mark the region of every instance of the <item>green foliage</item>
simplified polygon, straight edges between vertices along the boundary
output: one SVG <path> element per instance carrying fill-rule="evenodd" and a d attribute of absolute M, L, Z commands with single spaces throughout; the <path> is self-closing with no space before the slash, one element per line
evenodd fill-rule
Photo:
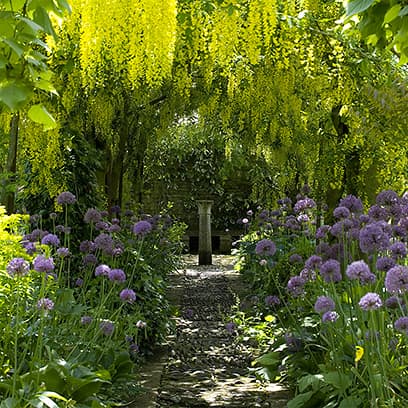
<path fill-rule="evenodd" d="M 347 24 L 354 15 L 360 15 L 356 25 L 362 36 L 367 42 L 381 48 L 386 48 L 395 52 L 399 59 L 400 65 L 408 63 L 408 7 L 405 1 L 398 0 L 388 1 L 383 0 L 379 1 L 369 0 L 354 0 L 345 2 L 346 12 L 346 17 L 345 21 Z"/>

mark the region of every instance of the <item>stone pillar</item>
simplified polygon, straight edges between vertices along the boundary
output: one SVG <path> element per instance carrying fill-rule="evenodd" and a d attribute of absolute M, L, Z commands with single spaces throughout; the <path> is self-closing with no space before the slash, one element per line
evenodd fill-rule
<path fill-rule="evenodd" d="M 214 201 L 210 200 L 199 200 L 197 201 L 199 216 L 199 265 L 212 265 L 212 252 L 211 229 L 211 207 Z"/>

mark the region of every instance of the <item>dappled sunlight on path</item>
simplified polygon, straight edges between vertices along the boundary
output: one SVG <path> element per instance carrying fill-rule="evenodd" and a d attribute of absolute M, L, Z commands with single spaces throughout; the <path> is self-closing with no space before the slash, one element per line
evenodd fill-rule
<path fill-rule="evenodd" d="M 227 330 L 226 322 L 231 309 L 238 301 L 239 295 L 243 290 L 240 276 L 233 269 L 233 256 L 214 256 L 212 266 L 197 266 L 197 256 L 186 256 L 184 269 L 172 277 L 173 302 L 179 306 L 180 315 L 177 319 L 176 332 L 170 340 L 168 358 L 163 371 L 157 397 L 156 407 L 169 408 L 196 407 L 267 407 L 279 408 L 287 405 L 288 393 L 282 386 L 275 384 L 261 385 L 249 372 L 254 350 L 248 345 L 237 341 L 235 333 Z"/>

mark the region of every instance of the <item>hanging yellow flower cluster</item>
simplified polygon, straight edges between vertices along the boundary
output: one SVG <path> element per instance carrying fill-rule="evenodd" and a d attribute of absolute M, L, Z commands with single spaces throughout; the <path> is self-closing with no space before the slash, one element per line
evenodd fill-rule
<path fill-rule="evenodd" d="M 110 0 L 102 2 L 98 0 L 72 0 L 73 13 L 71 18 L 80 20 L 81 29 L 80 42 L 80 54 L 83 83 L 91 89 L 100 88 L 119 80 L 135 87 L 142 82 L 150 87 L 154 87 L 161 84 L 171 73 L 173 62 L 177 23 L 176 0 L 137 0 L 130 2 L 126 0 Z"/>

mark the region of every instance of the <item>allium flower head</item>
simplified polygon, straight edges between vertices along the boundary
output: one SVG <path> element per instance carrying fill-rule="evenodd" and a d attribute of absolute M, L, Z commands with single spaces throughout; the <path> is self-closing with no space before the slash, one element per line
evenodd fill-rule
<path fill-rule="evenodd" d="M 376 198 L 376 203 L 377 205 L 386 206 L 390 206 L 395 204 L 399 202 L 399 197 L 397 193 L 395 191 L 391 190 L 384 190 L 379 193 L 378 194 Z"/>
<path fill-rule="evenodd" d="M 314 281 L 316 280 L 316 274 L 315 270 L 306 268 L 303 268 L 299 274 L 299 275 L 305 282 Z"/>
<path fill-rule="evenodd" d="M 102 320 L 99 325 L 100 329 L 105 336 L 111 336 L 113 333 L 115 327 L 114 323 L 108 320 Z"/>
<path fill-rule="evenodd" d="M 408 318 L 407 316 L 403 316 L 396 320 L 394 324 L 395 329 L 407 335 L 408 335 Z"/>
<path fill-rule="evenodd" d="M 359 301 L 359 305 L 362 310 L 368 311 L 375 310 L 379 309 L 382 305 L 382 301 L 380 297 L 377 293 L 368 292 L 368 293 L 363 296 Z"/>
<path fill-rule="evenodd" d="M 379 257 L 376 262 L 376 269 L 379 271 L 387 271 L 396 265 L 396 261 L 394 259 L 387 257 Z"/>
<path fill-rule="evenodd" d="M 405 294 L 408 290 L 408 267 L 400 265 L 397 265 L 388 270 L 385 279 L 385 287 L 387 291 L 392 294 Z"/>
<path fill-rule="evenodd" d="M 84 219 L 85 223 L 95 223 L 99 222 L 102 218 L 100 211 L 94 208 L 88 208 L 84 216 Z"/>
<path fill-rule="evenodd" d="M 376 279 L 375 275 L 371 272 L 369 267 L 363 260 L 359 260 L 351 263 L 346 270 L 346 274 L 350 280 L 359 280 L 361 284 L 373 283 Z"/>
<path fill-rule="evenodd" d="M 69 249 L 65 247 L 62 247 L 57 249 L 57 253 L 59 257 L 64 258 L 68 257 L 70 254 Z"/>
<path fill-rule="evenodd" d="M 124 302 L 129 303 L 133 303 L 136 299 L 136 293 L 131 289 L 123 289 L 120 293 L 120 299 Z"/>
<path fill-rule="evenodd" d="M 305 264 L 305 268 L 313 270 L 317 269 L 321 266 L 322 262 L 322 258 L 320 256 L 316 255 L 312 255 L 306 260 Z"/>
<path fill-rule="evenodd" d="M 95 276 L 109 276 L 110 271 L 111 271 L 110 267 L 104 264 L 100 264 L 102 265 L 97 266 L 95 270 Z"/>
<path fill-rule="evenodd" d="M 108 234 L 104 233 L 102 233 L 97 236 L 94 240 L 96 247 L 106 253 L 112 250 L 114 246 L 114 242 L 112 237 Z"/>
<path fill-rule="evenodd" d="M 325 323 L 332 323 L 336 322 L 339 317 L 338 313 L 335 311 L 328 311 L 322 314 L 322 322 Z"/>
<path fill-rule="evenodd" d="M 331 227 L 328 225 L 322 225 L 316 230 L 316 234 L 315 235 L 316 239 L 323 239 L 327 237 L 328 232 L 329 232 Z"/>
<path fill-rule="evenodd" d="M 321 266 L 320 267 L 320 274 L 325 282 L 327 283 L 334 282 L 338 282 L 342 280 L 342 277 L 340 267 L 340 262 L 334 259 L 330 259 L 324 262 L 323 262 Z"/>
<path fill-rule="evenodd" d="M 29 262 L 22 258 L 13 258 L 8 264 L 6 268 L 7 271 L 9 275 L 13 277 L 16 276 L 23 276 L 25 275 L 29 272 L 30 268 Z"/>
<path fill-rule="evenodd" d="M 368 224 L 361 229 L 359 237 L 360 245 L 360 249 L 365 253 L 372 253 L 376 251 L 386 250 L 389 246 L 390 242 L 390 235 L 384 222 L 380 221 Z"/>
<path fill-rule="evenodd" d="M 274 242 L 268 239 L 263 239 L 259 241 L 258 241 L 255 248 L 255 251 L 257 255 L 266 256 L 273 256 L 276 252 L 276 246 Z"/>
<path fill-rule="evenodd" d="M 60 205 L 66 205 L 73 204 L 76 202 L 76 198 L 75 195 L 68 191 L 60 193 L 57 197 L 57 203 Z"/>
<path fill-rule="evenodd" d="M 42 255 L 39 255 L 34 259 L 33 264 L 33 268 L 38 272 L 49 272 L 53 271 L 55 267 L 54 265 L 53 258 L 46 258 Z"/>
<path fill-rule="evenodd" d="M 370 219 L 375 221 L 386 220 L 389 218 L 389 212 L 387 208 L 381 207 L 377 205 L 373 205 L 369 208 L 368 213 L 368 217 L 369 215 Z"/>
<path fill-rule="evenodd" d="M 306 282 L 302 277 L 298 276 L 294 276 L 288 280 L 287 289 L 290 294 L 294 297 L 296 297 L 300 296 L 304 294 L 304 287 Z"/>
<path fill-rule="evenodd" d="M 97 263 L 98 263 L 98 261 L 97 257 L 93 254 L 87 254 L 83 257 L 83 261 L 84 265 L 93 265 Z"/>
<path fill-rule="evenodd" d="M 143 237 L 147 235 L 152 230 L 152 226 L 150 222 L 143 220 L 141 220 L 134 224 L 134 225 L 132 230 L 134 234 L 140 237 Z"/>
<path fill-rule="evenodd" d="M 93 319 L 91 316 L 82 316 L 80 321 L 81 325 L 90 325 L 92 323 Z"/>
<path fill-rule="evenodd" d="M 361 213 L 363 210 L 363 204 L 361 200 L 353 195 L 349 195 L 344 198 L 340 200 L 339 205 L 347 208 L 353 213 Z"/>
<path fill-rule="evenodd" d="M 267 296 L 266 296 L 264 301 L 266 306 L 276 306 L 280 304 L 281 303 L 279 297 L 275 295 L 269 295 Z"/>
<path fill-rule="evenodd" d="M 301 263 L 303 260 L 302 256 L 298 254 L 294 253 L 296 254 L 292 254 L 289 258 L 289 262 L 293 264 L 297 263 Z"/>
<path fill-rule="evenodd" d="M 95 251 L 96 249 L 96 244 L 92 241 L 85 240 L 80 243 L 79 248 L 80 251 L 86 253 L 90 253 Z"/>
<path fill-rule="evenodd" d="M 41 239 L 41 244 L 45 245 L 54 246 L 56 247 L 60 245 L 60 241 L 58 237 L 55 235 L 50 233 L 46 235 Z"/>
<path fill-rule="evenodd" d="M 400 241 L 398 242 L 394 242 L 389 248 L 392 253 L 393 257 L 397 258 L 398 259 L 405 258 L 407 255 L 407 248 L 405 243 Z"/>
<path fill-rule="evenodd" d="M 314 306 L 314 310 L 318 313 L 324 313 L 329 311 L 333 311 L 335 308 L 335 303 L 332 298 L 331 298 L 327 296 L 319 296 L 316 301 Z"/>
<path fill-rule="evenodd" d="M 297 201 L 294 206 L 294 211 L 297 213 L 304 211 L 308 209 L 311 209 L 316 207 L 316 204 L 314 200 L 310 198 L 306 197 Z"/>
<path fill-rule="evenodd" d="M 344 206 L 340 206 L 336 208 L 335 208 L 333 212 L 333 216 L 337 219 L 349 218 L 351 214 L 350 210 L 346 207 Z"/>
<path fill-rule="evenodd" d="M 397 309 L 404 304 L 404 300 L 399 298 L 396 296 L 392 296 L 388 298 L 387 298 L 385 302 L 385 306 L 390 309 Z"/>
<path fill-rule="evenodd" d="M 108 274 L 109 281 L 110 280 L 114 282 L 121 283 L 122 283 L 126 281 L 126 276 L 123 270 L 119 269 L 112 269 Z"/>
<path fill-rule="evenodd" d="M 47 298 L 42 298 L 38 300 L 37 305 L 37 309 L 40 310 L 45 311 L 49 311 L 53 309 L 54 307 L 54 303 L 51 299 Z"/>

